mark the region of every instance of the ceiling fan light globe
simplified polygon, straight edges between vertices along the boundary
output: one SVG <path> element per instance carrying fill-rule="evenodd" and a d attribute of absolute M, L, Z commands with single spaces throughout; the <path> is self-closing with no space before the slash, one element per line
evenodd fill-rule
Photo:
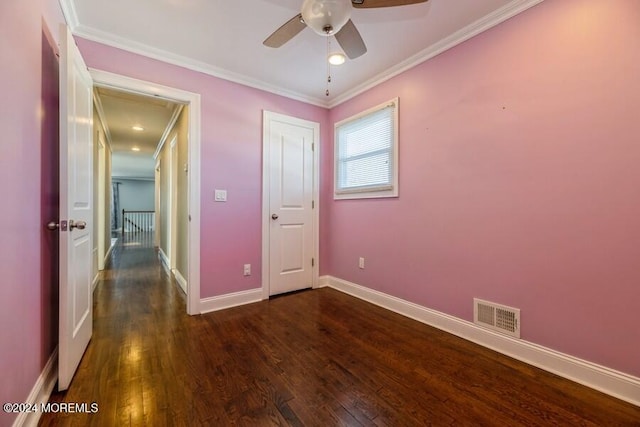
<path fill-rule="evenodd" d="M 332 65 L 341 65 L 345 63 L 346 61 L 346 57 L 343 53 L 339 52 L 335 52 L 337 53 L 333 53 L 328 56 L 328 62 Z"/>
<path fill-rule="evenodd" d="M 305 23 L 318 34 L 326 36 L 335 34 L 349 21 L 352 9 L 351 0 L 305 0 L 302 6 L 301 14 Z"/>

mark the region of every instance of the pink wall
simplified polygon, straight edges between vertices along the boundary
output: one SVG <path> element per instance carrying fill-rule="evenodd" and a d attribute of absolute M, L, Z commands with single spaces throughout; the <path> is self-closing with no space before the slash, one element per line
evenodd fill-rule
<path fill-rule="evenodd" d="M 201 162 L 202 177 L 201 216 L 201 298 L 209 297 L 261 287 L 261 260 L 262 134 L 262 109 L 320 122 L 322 130 L 328 129 L 326 109 L 313 106 L 141 56 L 78 38 L 78 45 L 88 66 L 94 68 L 161 84 L 201 94 L 202 119 Z M 229 200 L 225 203 L 213 203 L 214 189 L 227 189 Z M 252 264 L 252 277 L 243 277 L 243 266 L 246 262 Z"/>
<path fill-rule="evenodd" d="M 25 0 L 20 2 L 4 2 L 0 8 L 0 26 L 4 35 L 0 38 L 0 84 L 3 95 L 0 119 L 0 134 L 4 137 L 0 149 L 0 180 L 3 184 L 0 229 L 2 240 L 0 247 L 0 271 L 3 277 L 0 289 L 0 371 L 0 402 L 24 402 L 57 344 L 57 240 L 55 235 L 44 230 L 43 224 L 57 216 L 58 204 L 57 160 L 58 124 L 58 64 L 47 26 L 43 21 L 43 15 L 50 16 L 44 9 L 44 2 L 39 0 Z M 0 412 L 0 425 L 10 425 L 16 416 Z"/>
<path fill-rule="evenodd" d="M 471 321 L 473 296 L 522 308 L 522 339 L 527 340 L 640 377 L 640 267 L 640 24 L 640 1 L 563 0 L 548 1 L 330 111 L 330 124 L 396 96 L 400 96 L 400 198 L 383 200 L 335 201 L 325 196 L 324 211 L 330 225 L 323 241 L 323 272 Z M 366 257 L 366 270 L 358 270 L 357 257 Z M 332 176 L 332 162 L 325 162 L 323 173 Z"/>
<path fill-rule="evenodd" d="M 640 143 L 640 78 L 640 5 L 637 1 L 551 0 L 330 111 L 315 107 L 84 40 L 78 42 L 89 66 L 202 94 L 202 298 L 260 287 L 261 121 L 262 108 L 320 122 L 322 131 L 321 273 L 334 275 L 470 321 L 473 296 L 522 308 L 524 339 L 640 377 L 640 315 L 634 305 L 640 298 L 640 271 L 636 265 L 640 255 Z M 57 210 L 57 64 L 43 14 L 55 40 L 60 13 L 55 0 L 27 0 L 1 3 L 0 82 L 4 93 L 0 127 L 5 143 L 0 144 L 0 182 L 4 182 L 1 227 L 0 346 L 0 401 L 24 401 L 57 343 L 56 240 L 41 227 Z M 401 113 L 400 198 L 387 200 L 332 201 L 332 123 L 338 120 L 399 95 Z M 230 200 L 222 205 L 211 202 L 214 188 L 227 188 Z M 254 276 L 242 277 L 243 263 L 253 263 Z M 15 417 L 0 412 L 0 425 L 9 425 Z M 357 269 L 358 256 L 367 257 L 366 270 Z"/>

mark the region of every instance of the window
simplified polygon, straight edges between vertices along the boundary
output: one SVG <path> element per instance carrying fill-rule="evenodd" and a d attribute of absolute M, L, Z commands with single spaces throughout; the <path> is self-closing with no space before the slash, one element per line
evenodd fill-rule
<path fill-rule="evenodd" d="M 397 129 L 398 109 L 398 97 L 390 101 L 335 124 L 335 182 L 334 199 L 372 198 L 381 197 L 398 197 L 398 172 L 397 168 L 398 148 L 398 133 Z"/>

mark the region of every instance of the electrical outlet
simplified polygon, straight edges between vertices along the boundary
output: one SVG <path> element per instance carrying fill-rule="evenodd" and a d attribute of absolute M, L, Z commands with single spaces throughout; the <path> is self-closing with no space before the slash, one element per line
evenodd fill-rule
<path fill-rule="evenodd" d="M 251 274 L 251 265 L 249 264 L 244 264 L 243 272 L 244 276 L 250 276 Z"/>
<path fill-rule="evenodd" d="M 365 261 L 364 257 L 360 257 L 359 260 L 358 265 L 360 269 L 364 269 L 365 267 Z"/>
<path fill-rule="evenodd" d="M 220 190 L 216 189 L 214 192 L 214 200 L 217 202 L 226 202 L 227 200 L 227 191 L 225 190 Z"/>

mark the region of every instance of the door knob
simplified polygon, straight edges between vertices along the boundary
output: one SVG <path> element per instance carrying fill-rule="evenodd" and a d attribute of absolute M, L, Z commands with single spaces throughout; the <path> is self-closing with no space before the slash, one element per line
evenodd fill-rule
<path fill-rule="evenodd" d="M 72 229 L 77 228 L 81 230 L 84 230 L 86 226 L 86 222 L 84 221 L 77 221 L 70 220 L 69 222 L 69 226 L 70 230 L 74 230 Z"/>
<path fill-rule="evenodd" d="M 276 220 L 280 217 L 276 214 L 272 214 L 271 217 L 273 220 Z"/>
<path fill-rule="evenodd" d="M 53 220 L 46 225 L 47 229 L 51 231 L 55 231 L 59 228 L 59 224 Z"/>

